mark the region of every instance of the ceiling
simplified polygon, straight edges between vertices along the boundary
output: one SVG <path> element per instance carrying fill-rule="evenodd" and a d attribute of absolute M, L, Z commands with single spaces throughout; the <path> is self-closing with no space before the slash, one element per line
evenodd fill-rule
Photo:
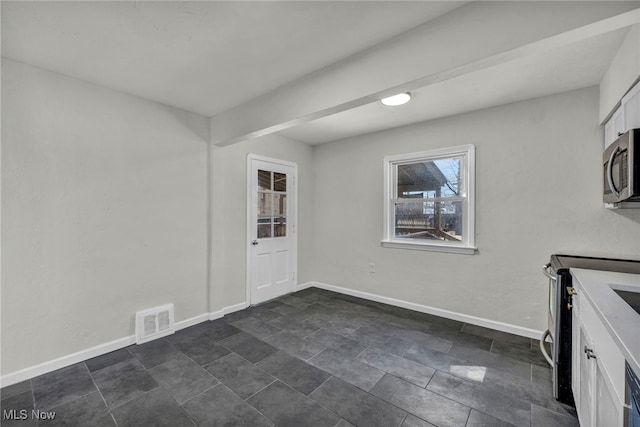
<path fill-rule="evenodd" d="M 207 116 L 211 116 L 270 91 L 302 76 L 327 66 L 457 8 L 464 2 L 330 1 L 157 1 L 152 2 L 138 1 L 6 1 L 2 0 L 2 56 Z"/>
<path fill-rule="evenodd" d="M 392 68 L 368 67 L 366 74 L 358 71 L 407 41 L 425 42 L 452 30 L 453 15 L 477 23 L 475 17 L 494 16 L 498 7 L 508 16 L 511 3 L 436 1 L 75 1 L 2 1 L 2 56 L 220 120 L 217 124 L 222 127 L 274 113 L 263 108 L 272 100 L 287 100 L 304 93 L 315 93 L 317 100 L 325 93 L 351 87 L 361 89 L 379 76 L 392 75 Z M 308 106 L 303 96 L 298 96 L 298 104 L 263 128 L 312 145 L 441 117 L 599 84 L 629 28 L 620 24 L 604 31 L 595 18 L 592 36 L 557 36 L 560 42 L 548 43 L 540 30 L 538 47 L 484 66 L 483 57 L 475 58 L 465 72 L 448 74 L 451 69 L 443 68 L 437 78 L 411 88 L 415 98 L 405 107 L 385 107 L 375 101 L 380 92 L 398 86 L 379 84 L 377 90 L 354 96 L 352 103 L 335 93 L 335 108 L 317 107 L 322 114 L 307 114 L 304 120 L 296 119 L 295 109 Z M 449 58 L 475 55 L 468 51 L 444 50 Z M 350 72 L 341 85 L 317 85 Z M 438 58 L 425 56 L 413 63 L 426 68 Z M 459 39 L 471 41 L 472 34 L 464 33 Z M 510 37 L 514 34 L 504 33 L 500 37 Z M 258 135 L 243 131 L 238 134 Z M 311 91 L 299 89 L 306 85 Z"/>

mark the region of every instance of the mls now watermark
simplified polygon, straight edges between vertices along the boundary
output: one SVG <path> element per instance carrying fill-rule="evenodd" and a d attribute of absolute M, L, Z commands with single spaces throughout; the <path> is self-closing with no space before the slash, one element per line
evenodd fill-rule
<path fill-rule="evenodd" d="M 25 420 L 29 419 L 42 420 L 53 420 L 56 416 L 56 411 L 43 411 L 34 409 L 34 410 L 29 411 L 25 409 L 20 410 L 14 409 L 9 410 L 3 410 L 2 417 L 3 420 Z"/>

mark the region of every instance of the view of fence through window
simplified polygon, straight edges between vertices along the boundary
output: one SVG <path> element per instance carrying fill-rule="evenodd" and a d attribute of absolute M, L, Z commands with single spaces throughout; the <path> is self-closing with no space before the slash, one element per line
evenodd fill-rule
<path fill-rule="evenodd" d="M 396 165 L 395 232 L 395 238 L 438 240 L 462 242 L 463 230 L 462 203 L 464 199 L 462 188 L 461 165 L 463 159 L 458 157 L 403 164 Z"/>

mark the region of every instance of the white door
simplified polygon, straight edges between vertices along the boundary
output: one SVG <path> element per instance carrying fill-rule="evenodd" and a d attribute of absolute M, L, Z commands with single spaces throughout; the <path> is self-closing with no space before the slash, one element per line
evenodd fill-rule
<path fill-rule="evenodd" d="M 249 301 L 251 305 L 272 299 L 290 292 L 294 291 L 297 254 L 296 231 L 296 182 L 297 164 L 250 154 L 248 158 L 248 244 L 247 248 L 248 270 L 248 285 Z"/>

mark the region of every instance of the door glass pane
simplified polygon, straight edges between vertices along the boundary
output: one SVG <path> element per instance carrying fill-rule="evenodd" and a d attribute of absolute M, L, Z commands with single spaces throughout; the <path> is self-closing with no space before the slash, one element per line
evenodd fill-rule
<path fill-rule="evenodd" d="M 428 198 L 457 196 L 461 195 L 461 170 L 462 158 L 456 157 L 398 165 L 397 168 L 397 198 Z"/>
<path fill-rule="evenodd" d="M 286 174 L 274 172 L 274 191 L 280 191 L 285 192 L 287 187 L 286 186 L 286 182 L 287 178 Z"/>
<path fill-rule="evenodd" d="M 274 237 L 286 237 L 286 218 L 284 217 L 274 218 Z"/>
<path fill-rule="evenodd" d="M 262 170 L 258 170 L 258 188 L 261 190 L 271 190 L 271 172 L 269 171 Z"/>
<path fill-rule="evenodd" d="M 287 196 L 284 194 L 273 194 L 274 198 L 273 202 L 274 208 L 274 215 L 277 216 L 286 216 L 287 214 L 287 199 L 286 201 Z"/>
<path fill-rule="evenodd" d="M 266 193 L 258 192 L 258 218 L 265 217 L 271 217 L 272 211 L 272 201 L 273 193 Z"/>
<path fill-rule="evenodd" d="M 396 203 L 395 208 L 395 237 L 399 238 L 432 240 L 436 240 L 452 242 L 462 242 L 462 201 L 445 201 L 443 202 L 424 202 Z"/>
<path fill-rule="evenodd" d="M 272 227 L 271 223 L 267 223 L 269 224 L 258 224 L 257 233 L 257 237 L 260 238 L 270 238 L 271 236 L 271 227 Z"/>

